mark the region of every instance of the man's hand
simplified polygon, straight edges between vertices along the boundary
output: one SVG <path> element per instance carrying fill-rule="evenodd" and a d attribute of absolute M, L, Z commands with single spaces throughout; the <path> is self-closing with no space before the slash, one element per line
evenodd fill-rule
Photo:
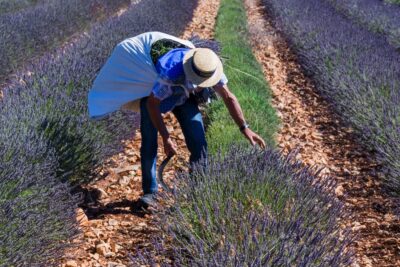
<path fill-rule="evenodd" d="M 177 148 L 175 144 L 170 138 L 169 134 L 162 117 L 160 110 L 160 103 L 161 101 L 155 97 L 153 93 L 152 92 L 148 99 L 147 106 L 148 111 L 150 116 L 150 118 L 153 124 L 157 129 L 163 139 L 164 149 L 164 151 L 167 156 L 172 156 L 176 154 L 177 154 Z"/>
<path fill-rule="evenodd" d="M 177 149 L 176 144 L 172 141 L 170 137 L 165 138 L 167 139 L 163 139 L 164 147 L 164 151 L 167 156 L 172 156 L 177 154 Z"/>
<path fill-rule="evenodd" d="M 217 85 L 213 87 L 217 93 L 221 96 L 231 116 L 239 127 L 245 123 L 245 120 L 239 103 L 237 99 L 234 95 L 229 89 L 227 85 Z M 245 136 L 250 142 L 253 146 L 257 144 L 264 149 L 266 146 L 264 140 L 258 135 L 248 128 L 245 128 L 242 132 Z"/>
<path fill-rule="evenodd" d="M 243 130 L 243 133 L 245 136 L 250 142 L 254 147 L 257 143 L 262 149 L 265 149 L 266 145 L 264 140 L 258 135 L 251 130 L 252 129 L 247 128 Z"/>

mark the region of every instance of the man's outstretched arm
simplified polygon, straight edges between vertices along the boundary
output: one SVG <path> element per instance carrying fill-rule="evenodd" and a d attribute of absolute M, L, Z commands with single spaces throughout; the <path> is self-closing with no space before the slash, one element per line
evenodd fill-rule
<path fill-rule="evenodd" d="M 227 107 L 230 114 L 233 119 L 238 126 L 239 127 L 243 126 L 246 122 L 241 108 L 239 103 L 236 97 L 229 89 L 227 85 L 215 85 L 214 88 L 216 92 L 220 95 L 224 102 L 226 107 Z M 258 144 L 261 148 L 265 148 L 265 143 L 263 139 L 249 128 L 245 128 L 242 132 L 252 145 Z"/>

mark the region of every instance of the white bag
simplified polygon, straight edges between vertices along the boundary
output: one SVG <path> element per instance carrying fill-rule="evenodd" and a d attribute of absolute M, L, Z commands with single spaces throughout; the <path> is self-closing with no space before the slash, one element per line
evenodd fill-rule
<path fill-rule="evenodd" d="M 149 96 L 152 90 L 153 85 L 157 81 L 158 76 L 150 54 L 152 44 L 161 39 L 169 39 L 181 43 L 186 46 L 194 48 L 194 45 L 189 41 L 185 40 L 160 32 L 149 32 L 124 40 L 116 46 L 109 58 L 98 74 L 88 95 L 89 114 L 91 118 L 99 118 L 120 109 L 130 109 L 139 112 L 139 104 L 141 98 Z"/>

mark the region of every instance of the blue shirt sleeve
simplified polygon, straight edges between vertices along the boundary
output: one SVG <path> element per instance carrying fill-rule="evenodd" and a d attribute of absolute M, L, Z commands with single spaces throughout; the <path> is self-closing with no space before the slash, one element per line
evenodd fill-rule
<path fill-rule="evenodd" d="M 185 54 L 191 49 L 182 48 L 178 48 L 170 51 L 158 59 L 158 61 L 156 65 L 156 69 L 158 73 L 163 79 L 168 80 L 175 82 L 178 81 L 184 77 L 183 60 Z"/>
<path fill-rule="evenodd" d="M 227 84 L 228 82 L 228 80 L 225 74 L 223 73 L 221 78 L 219 82 L 218 81 L 218 85 L 221 85 L 222 86 Z"/>
<path fill-rule="evenodd" d="M 153 95 L 158 99 L 161 101 L 167 98 L 172 95 L 173 91 L 171 87 L 172 86 L 170 86 L 156 82 L 153 87 L 152 90 Z"/>

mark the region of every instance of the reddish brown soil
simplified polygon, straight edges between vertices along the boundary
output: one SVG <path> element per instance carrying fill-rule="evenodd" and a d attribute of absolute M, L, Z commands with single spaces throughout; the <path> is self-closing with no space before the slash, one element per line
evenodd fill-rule
<path fill-rule="evenodd" d="M 138 249 L 147 248 L 151 249 L 151 238 L 159 234 L 154 224 L 154 214 L 146 213 L 138 207 L 138 200 L 142 193 L 141 186 L 140 147 L 141 138 L 140 131 L 136 129 L 136 137 L 132 140 L 125 141 L 125 151 L 113 157 L 105 164 L 100 173 L 104 178 L 87 186 L 86 190 L 97 193 L 98 197 L 97 201 L 86 200 L 87 207 L 77 210 L 77 216 L 83 233 L 74 241 L 77 245 L 76 249 L 69 250 L 62 258 L 63 266 L 120 266 L 139 266 L 128 259 L 128 254 L 135 255 Z M 186 28 L 182 36 L 187 39 L 193 32 L 203 38 L 212 38 L 215 21 L 220 1 L 212 1 L 200 0 L 193 17 L 192 21 Z M 188 157 L 188 153 L 180 127 L 173 115 L 168 114 L 165 119 L 169 132 L 178 145 L 179 153 L 166 168 L 164 175 L 166 182 L 170 181 L 177 169 L 185 168 Z M 159 140 L 159 161 L 164 157 L 161 140 Z M 87 195 L 95 197 L 96 193 L 92 193 Z"/>
<path fill-rule="evenodd" d="M 281 127 L 277 136 L 278 147 L 286 154 L 295 148 L 299 151 L 298 158 L 307 165 L 324 167 L 323 174 L 327 174 L 338 182 L 335 192 L 338 198 L 343 201 L 351 216 L 340 220 L 344 227 L 350 227 L 357 236 L 356 240 L 352 243 L 352 249 L 356 252 L 354 266 L 400 266 L 400 219 L 394 215 L 395 200 L 384 194 L 381 189 L 381 180 L 377 173 L 379 167 L 374 160 L 374 155 L 367 153 L 356 139 L 351 128 L 344 126 L 340 117 L 333 112 L 329 104 L 322 99 L 316 92 L 314 83 L 304 75 L 294 55 L 290 50 L 285 40 L 273 26 L 267 12 L 263 8 L 259 0 L 245 0 L 249 24 L 250 38 L 254 53 L 261 64 L 266 78 L 270 84 L 273 94 L 273 103 L 281 120 Z"/>

